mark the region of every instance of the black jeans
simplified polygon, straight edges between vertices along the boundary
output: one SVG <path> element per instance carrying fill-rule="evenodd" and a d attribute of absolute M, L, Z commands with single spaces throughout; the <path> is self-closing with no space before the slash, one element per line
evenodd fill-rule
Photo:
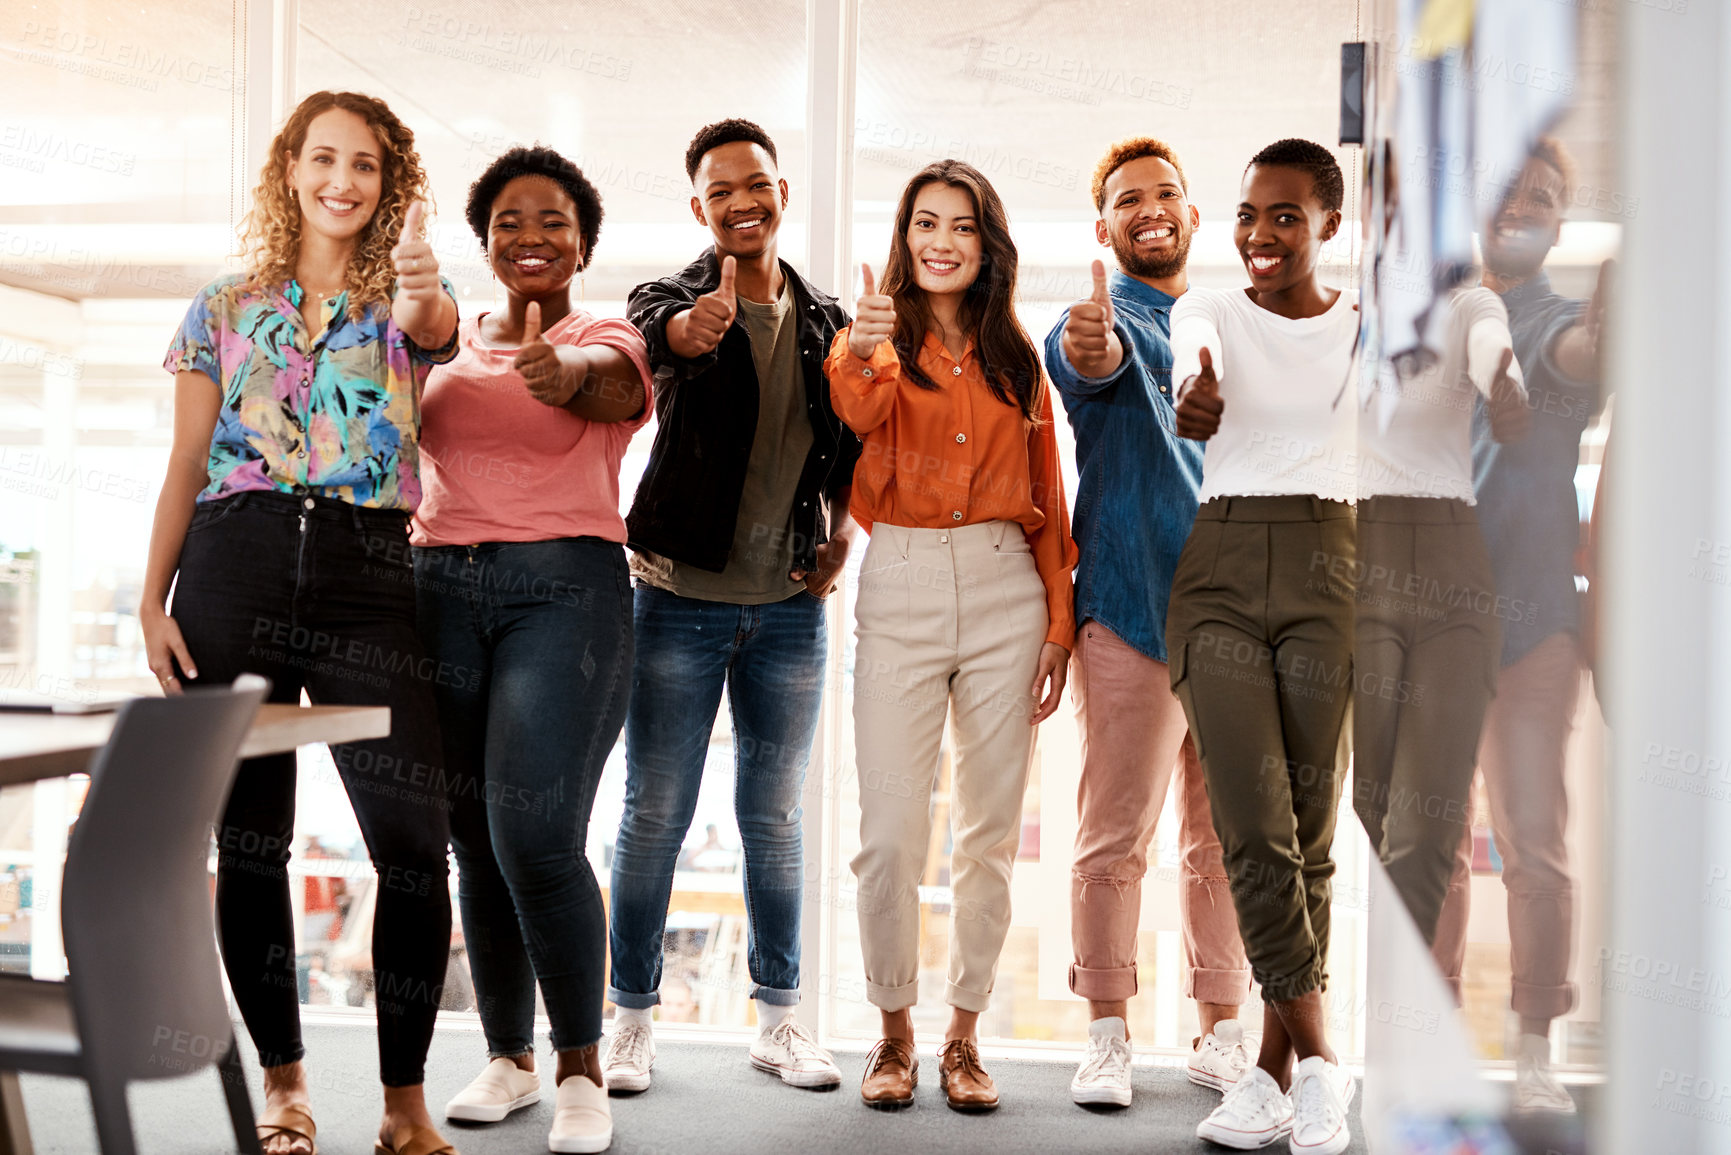
<path fill-rule="evenodd" d="M 420 630 L 430 654 L 445 665 L 480 671 L 477 678 L 435 685 L 450 785 L 452 839 L 459 869 L 459 903 L 480 1015 L 491 1057 L 515 1056 L 532 1051 L 536 980 L 540 982 L 556 1050 L 582 1049 L 600 1040 L 607 943 L 607 912 L 585 849 L 597 785 L 624 724 L 633 656 L 629 578 L 622 545 L 595 537 L 417 549 L 415 559 Z"/>
<path fill-rule="evenodd" d="M 405 514 L 357 508 L 334 499 L 251 492 L 199 505 L 185 538 L 172 608 L 203 683 L 227 682 L 246 671 L 272 678 L 272 702 L 297 703 L 303 686 L 314 703 L 390 706 L 391 737 L 336 745 L 331 749 L 379 878 L 372 944 L 381 1080 L 387 1086 L 420 1085 L 448 963 L 451 922 L 447 863 L 448 817 L 434 691 L 438 681 L 470 676 L 428 660 L 415 632 L 413 575 Z M 295 810 L 296 761 L 292 753 L 242 761 L 218 831 L 217 921 L 227 973 L 263 1066 L 280 1065 L 302 1058 L 290 889 L 287 872 Z"/>

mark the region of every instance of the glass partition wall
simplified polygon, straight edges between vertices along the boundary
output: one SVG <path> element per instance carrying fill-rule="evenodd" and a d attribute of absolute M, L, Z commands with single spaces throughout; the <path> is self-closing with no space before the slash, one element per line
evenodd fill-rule
<path fill-rule="evenodd" d="M 684 266 L 708 241 L 691 216 L 683 149 L 698 126 L 729 115 L 756 119 L 774 138 L 793 193 L 781 240 L 783 257 L 807 268 L 806 237 L 820 231 L 808 183 L 840 188 L 853 209 L 836 251 L 856 262 L 827 289 L 851 302 L 861 259 L 880 265 L 900 188 L 927 161 L 954 155 L 984 170 L 1005 200 L 1022 258 L 1021 318 L 1037 341 L 1087 288 L 1095 215 L 1089 188 L 1095 160 L 1114 139 L 1158 135 L 1179 150 L 1203 222 L 1192 250 L 1192 284 L 1229 287 L 1244 282 L 1230 230 L 1239 177 L 1250 154 L 1279 136 L 1337 140 L 1340 43 L 1374 36 L 1369 4 L 1319 0 L 1284 6 L 1278 30 L 1253 0 L 1159 6 L 1158 28 L 1139 25 L 1143 5 L 1087 0 L 983 18 L 974 3 L 844 0 L 841 36 L 813 37 L 812 20 L 835 21 L 824 0 L 759 0 L 751 5 L 518 3 L 449 10 L 387 0 L 359 22 L 340 0 L 236 4 L 172 0 L 144 10 L 92 3 L 11 5 L 0 23 L 0 415 L 0 683 L 78 699 L 110 686 L 149 687 L 135 614 L 150 519 L 172 432 L 172 388 L 160 358 L 192 292 L 226 267 L 261 143 L 247 131 L 319 88 L 352 88 L 384 98 L 413 129 L 437 201 L 432 236 L 467 317 L 502 302 L 461 213 L 470 181 L 510 145 L 543 142 L 576 159 L 603 193 L 607 217 L 581 299 L 593 313 L 620 316 L 631 286 Z M 984 1035 L 999 1043 L 1077 1047 L 1086 1034 L 1086 1005 L 1069 993 L 1069 867 L 1080 762 L 1076 722 L 1068 703 L 1041 729 L 1013 881 L 1014 917 Z M 863 1046 L 877 1035 L 876 1013 L 865 1001 L 849 862 L 858 845 L 858 788 L 852 753 L 853 573 L 831 605 L 832 675 L 807 791 L 807 1002 L 827 1042 Z M 725 710 L 720 712 L 697 816 L 676 875 L 667 931 L 663 1018 L 724 1030 L 749 1026 L 740 843 L 731 801 L 733 744 Z M 303 749 L 295 871 L 302 999 L 335 1009 L 369 1005 L 372 871 L 328 754 Z M 1581 162 L 1580 188 L 1548 270 L 1560 293 L 1585 296 L 1633 208 L 1613 194 L 1611 12 L 1583 5 L 1581 91 L 1560 131 Z M 59 973 L 55 868 L 81 790 L 76 779 L 0 794 L 0 968 Z M 1589 967 L 1603 938 L 1600 722 L 1591 692 L 1583 693 L 1569 755 L 1580 1002 L 1560 1028 L 1558 1059 L 1577 1066 L 1599 1059 L 1599 1004 Z M 1163 817 L 1146 885 L 1132 1032 L 1140 1044 L 1184 1050 L 1195 1033 L 1194 1012 L 1180 990 L 1175 819 Z M 1475 826 L 1474 903 L 1464 986 L 1467 1019 L 1481 1058 L 1512 1057 L 1507 920 L 1494 837 Z M 1338 830 L 1330 1032 L 1348 1057 L 1363 1054 L 1369 853 L 1347 793 Z M 932 864 L 922 887 L 922 1029 L 939 1026 L 948 916 L 947 753 L 936 789 Z M 587 850 L 605 886 L 623 797 L 623 745 L 601 784 Z M 1343 145 L 1348 219 L 1327 258 L 1332 284 L 1358 283 L 1359 150 Z M 813 123 L 811 76 L 829 77 L 838 50 L 852 108 L 841 135 Z M 445 1002 L 454 1015 L 473 1005 L 458 937 Z M 1602 433 L 1584 440 L 1578 486 L 1589 510 Z M 628 503 L 652 438 L 646 430 L 627 455 L 621 492 Z M 1067 487 L 1074 488 L 1073 438 L 1059 417 Z M 248 84 L 261 36 L 275 71 Z"/>

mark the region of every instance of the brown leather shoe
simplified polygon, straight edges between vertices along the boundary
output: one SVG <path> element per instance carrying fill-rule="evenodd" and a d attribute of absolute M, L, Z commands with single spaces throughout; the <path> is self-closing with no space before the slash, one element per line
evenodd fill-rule
<path fill-rule="evenodd" d="M 955 1039 L 946 1042 L 940 1049 L 940 1083 L 950 1108 L 963 1111 L 983 1111 L 995 1109 L 999 1104 L 999 1097 L 992 1079 L 982 1067 L 977 1045 L 972 1039 Z"/>
<path fill-rule="evenodd" d="M 881 1040 L 869 1055 L 861 1088 L 862 1101 L 873 1107 L 891 1109 L 912 1105 L 918 1080 L 918 1061 L 911 1044 L 900 1039 L 886 1038 Z"/>

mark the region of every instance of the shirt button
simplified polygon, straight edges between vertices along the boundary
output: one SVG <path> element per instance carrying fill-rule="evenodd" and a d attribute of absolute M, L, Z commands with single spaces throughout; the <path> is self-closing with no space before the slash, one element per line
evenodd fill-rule
<path fill-rule="evenodd" d="M 1160 386 L 1158 390 L 1163 393 L 1169 392 L 1166 386 Z"/>
<path fill-rule="evenodd" d="M 870 378 L 874 376 L 874 370 L 868 367 L 862 370 L 862 375 L 865 377 Z"/>
<path fill-rule="evenodd" d="M 961 375 L 962 371 L 962 367 L 958 365 L 953 367 L 952 371 L 952 375 L 957 376 Z"/>
<path fill-rule="evenodd" d="M 940 543 L 948 543 L 949 540 L 948 535 L 940 535 L 939 539 Z"/>
<path fill-rule="evenodd" d="M 967 439 L 965 434 L 959 433 L 956 436 L 956 443 L 965 443 Z"/>
<path fill-rule="evenodd" d="M 309 497 L 303 500 L 303 508 L 309 511 L 315 509 L 316 505 L 315 500 Z"/>
<path fill-rule="evenodd" d="M 952 512 L 952 519 L 955 521 L 959 521 L 963 519 L 963 514 L 960 510 Z"/>

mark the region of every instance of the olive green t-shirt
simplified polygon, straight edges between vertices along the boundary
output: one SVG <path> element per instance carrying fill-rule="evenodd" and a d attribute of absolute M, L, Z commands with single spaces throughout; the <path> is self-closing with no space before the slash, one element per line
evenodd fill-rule
<path fill-rule="evenodd" d="M 770 305 L 737 298 L 738 315 L 750 338 L 759 387 L 758 417 L 743 487 L 733 543 L 724 572 L 712 573 L 645 551 L 632 558 L 632 572 L 649 584 L 684 597 L 741 604 L 764 604 L 784 600 L 806 588 L 803 582 L 788 579 L 794 556 L 793 509 L 797 485 L 815 438 L 806 411 L 797 319 L 793 314 L 794 295 L 784 280 L 779 299 Z"/>

